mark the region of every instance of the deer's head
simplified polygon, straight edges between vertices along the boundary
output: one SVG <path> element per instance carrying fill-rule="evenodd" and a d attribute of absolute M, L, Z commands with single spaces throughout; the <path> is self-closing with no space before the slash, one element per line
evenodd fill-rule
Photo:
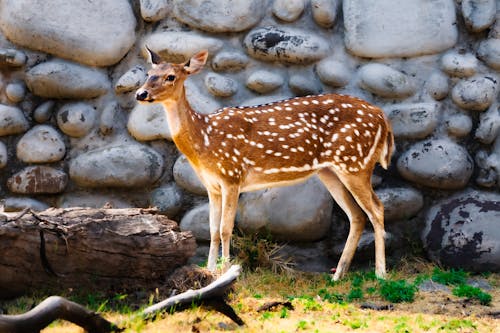
<path fill-rule="evenodd" d="M 208 55 L 206 50 L 201 51 L 193 56 L 186 63 L 176 64 L 163 62 L 159 55 L 146 47 L 151 59 L 152 67 L 149 71 L 146 82 L 136 91 L 136 99 L 141 102 L 157 103 L 166 101 L 170 99 L 177 100 L 183 90 L 184 82 L 189 75 L 198 73 L 203 67 L 206 62 Z"/>

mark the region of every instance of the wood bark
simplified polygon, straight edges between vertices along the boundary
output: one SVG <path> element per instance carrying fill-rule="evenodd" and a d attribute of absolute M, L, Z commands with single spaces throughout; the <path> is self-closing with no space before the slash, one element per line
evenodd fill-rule
<path fill-rule="evenodd" d="M 67 288 L 111 291 L 155 287 L 155 283 L 163 283 L 165 278 L 176 268 L 184 265 L 195 252 L 196 248 L 195 240 L 191 232 L 181 232 L 175 222 L 162 215 L 156 214 L 156 210 L 138 209 L 97 209 L 71 208 L 69 209 L 50 209 L 37 213 L 26 210 L 15 216 L 0 215 L 0 298 L 9 298 L 34 290 L 46 290 Z"/>

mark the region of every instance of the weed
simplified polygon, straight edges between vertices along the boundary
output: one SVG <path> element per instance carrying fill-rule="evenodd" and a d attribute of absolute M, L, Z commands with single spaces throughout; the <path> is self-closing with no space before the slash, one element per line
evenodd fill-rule
<path fill-rule="evenodd" d="M 363 293 L 360 287 L 355 287 L 351 289 L 347 295 L 347 300 L 350 301 L 361 299 L 363 298 Z"/>
<path fill-rule="evenodd" d="M 347 319 L 342 322 L 342 324 L 351 328 L 352 329 L 367 328 L 368 326 L 366 321 L 360 318 L 356 317 L 355 317 L 351 319 Z"/>
<path fill-rule="evenodd" d="M 261 319 L 264 320 L 268 320 L 273 318 L 273 313 L 268 311 L 264 311 L 266 312 L 262 313 Z"/>
<path fill-rule="evenodd" d="M 297 324 L 297 329 L 303 330 L 307 329 L 307 324 L 309 323 L 305 320 L 300 320 Z"/>
<path fill-rule="evenodd" d="M 479 288 L 464 284 L 461 284 L 453 289 L 452 292 L 455 296 L 462 297 L 466 297 L 472 299 L 476 299 L 483 305 L 488 305 L 491 303 L 492 297 L 490 294 L 484 292 Z"/>
<path fill-rule="evenodd" d="M 330 303 L 338 303 L 342 304 L 345 303 L 345 297 L 343 294 L 339 293 L 334 293 L 336 292 L 331 293 L 326 289 L 320 289 L 318 292 L 318 296 L 320 296 L 323 301 L 326 301 Z"/>
<path fill-rule="evenodd" d="M 456 285 L 465 284 L 467 276 L 467 273 L 460 269 L 458 270 L 452 269 L 448 271 L 444 271 L 436 267 L 433 271 L 432 276 L 432 280 L 439 283 L 446 285 Z"/>
<path fill-rule="evenodd" d="M 462 331 L 464 329 L 470 328 L 474 330 L 476 330 L 476 326 L 471 320 L 461 319 L 452 319 L 439 327 L 439 331 L 452 332 Z"/>
<path fill-rule="evenodd" d="M 279 318 L 280 317 L 282 319 L 288 318 L 289 316 L 289 312 L 287 308 L 285 307 L 283 307 L 280 312 Z"/>
<path fill-rule="evenodd" d="M 410 284 L 404 280 L 393 281 L 387 280 L 380 280 L 380 293 L 383 298 L 393 303 L 408 302 L 413 302 L 417 288 L 412 284 Z"/>

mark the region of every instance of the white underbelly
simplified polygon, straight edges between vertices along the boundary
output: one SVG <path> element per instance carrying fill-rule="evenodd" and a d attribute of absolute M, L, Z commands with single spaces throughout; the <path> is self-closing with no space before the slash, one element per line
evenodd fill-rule
<path fill-rule="evenodd" d="M 246 178 L 244 182 L 240 187 L 240 192 L 247 192 L 265 189 L 275 187 L 287 186 L 292 185 L 303 182 L 315 174 L 317 172 L 311 172 L 311 173 L 303 177 L 285 180 L 280 180 L 276 181 L 270 180 L 266 180 L 261 178 L 256 175 L 250 175 Z"/>

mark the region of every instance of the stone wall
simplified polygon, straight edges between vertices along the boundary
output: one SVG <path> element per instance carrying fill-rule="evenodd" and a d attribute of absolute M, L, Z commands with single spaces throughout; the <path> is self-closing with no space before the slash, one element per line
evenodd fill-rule
<path fill-rule="evenodd" d="M 500 269 L 500 111 L 498 98 L 500 69 L 500 1 L 490 0 L 423 0 L 392 1 L 378 0 L 123 0 L 84 1 L 0 0 L 0 192 L 5 210 L 73 206 L 156 207 L 181 222 L 182 229 L 193 229 L 201 244 L 209 238 L 207 193 L 173 144 L 161 106 L 137 105 L 133 94 L 145 79 L 149 66 L 143 49 L 146 44 L 169 62 L 182 62 L 200 49 L 209 49 L 210 57 L 206 70 L 186 82 L 189 101 L 198 112 L 208 113 L 226 105 L 253 105 L 294 96 L 334 92 L 356 95 L 383 108 L 393 124 L 397 147 L 389 171 L 377 170 L 372 182 L 385 205 L 388 254 L 400 255 L 421 247 L 421 239 L 431 258 L 445 264 L 480 270 Z M 289 242 L 286 249 L 304 269 L 326 269 L 340 253 L 349 227 L 345 217 L 316 178 L 302 184 L 241 195 L 237 225 L 247 231 L 262 229 Z M 373 260 L 373 236 L 368 227 L 361 240 L 358 257 Z"/>

